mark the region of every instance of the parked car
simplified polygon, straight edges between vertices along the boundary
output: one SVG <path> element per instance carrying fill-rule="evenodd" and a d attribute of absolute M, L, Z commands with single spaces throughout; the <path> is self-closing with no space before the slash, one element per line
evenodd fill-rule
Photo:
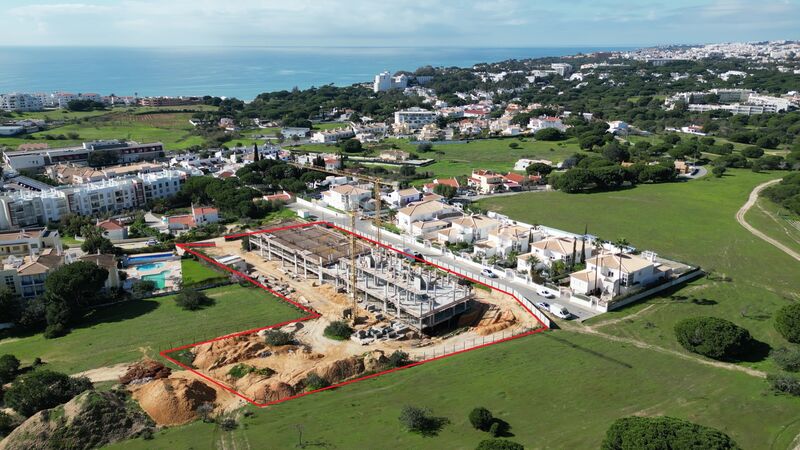
<path fill-rule="evenodd" d="M 540 308 L 544 310 L 549 310 L 550 305 L 548 303 L 544 302 L 537 302 L 535 305 Z"/>
<path fill-rule="evenodd" d="M 563 319 L 567 319 L 571 317 L 571 313 L 563 306 L 559 304 L 554 303 L 554 304 L 549 305 L 549 311 L 556 316 Z"/>
<path fill-rule="evenodd" d="M 155 239 L 148 239 L 145 244 L 149 246 L 155 245 L 159 244 L 159 241 Z"/>
<path fill-rule="evenodd" d="M 489 278 L 498 278 L 498 277 L 494 272 L 489 269 L 484 269 L 481 271 L 481 275 L 486 277 Z"/>
<path fill-rule="evenodd" d="M 542 289 L 537 292 L 539 296 L 550 299 L 555 298 L 555 295 L 548 291 L 544 289 Z"/>

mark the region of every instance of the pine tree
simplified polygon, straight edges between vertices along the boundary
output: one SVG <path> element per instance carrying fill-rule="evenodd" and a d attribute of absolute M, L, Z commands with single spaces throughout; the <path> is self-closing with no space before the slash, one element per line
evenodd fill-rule
<path fill-rule="evenodd" d="M 254 157 L 253 161 L 256 162 L 258 162 L 260 158 L 259 157 L 259 152 L 258 147 L 256 143 L 254 143 L 254 148 L 253 146 L 254 153 Z"/>

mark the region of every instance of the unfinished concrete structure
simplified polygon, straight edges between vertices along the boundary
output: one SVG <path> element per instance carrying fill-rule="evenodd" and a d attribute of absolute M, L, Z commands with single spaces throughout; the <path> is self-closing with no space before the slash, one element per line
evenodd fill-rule
<path fill-rule="evenodd" d="M 472 296 L 471 287 L 467 284 L 459 284 L 460 278 L 427 265 L 413 264 L 411 259 L 400 253 L 382 248 L 373 248 L 370 254 L 359 257 L 356 264 L 356 292 L 364 304 L 375 303 L 384 314 L 392 317 L 420 331 L 444 323 L 469 309 Z M 350 260 L 342 259 L 337 267 L 336 283 L 339 279 L 349 280 Z"/>
<path fill-rule="evenodd" d="M 342 258 L 350 258 L 349 239 L 341 233 L 322 225 L 300 226 L 290 226 L 262 233 L 251 235 L 249 239 L 250 250 L 258 253 L 263 259 L 280 261 L 284 267 L 289 266 L 295 274 L 306 278 L 317 277 L 320 282 L 324 281 L 325 269 L 330 268 L 337 264 Z M 369 252 L 370 248 L 361 242 L 357 242 L 356 255 L 361 255 Z"/>
<path fill-rule="evenodd" d="M 413 259 L 395 251 L 381 247 L 367 245 L 358 239 L 356 247 L 356 286 L 352 287 L 350 243 L 348 236 L 322 225 L 313 225 L 304 227 L 284 228 L 250 236 L 250 249 L 266 260 L 279 260 L 284 269 L 306 279 L 317 278 L 320 283 L 327 282 L 356 294 L 356 299 L 361 306 L 397 320 L 419 331 L 441 324 L 469 310 L 473 296 L 470 286 L 459 277 L 424 264 L 415 264 Z"/>

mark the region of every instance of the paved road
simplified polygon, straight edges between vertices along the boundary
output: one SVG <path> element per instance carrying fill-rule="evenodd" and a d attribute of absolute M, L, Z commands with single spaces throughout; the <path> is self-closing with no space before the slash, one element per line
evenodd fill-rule
<path fill-rule="evenodd" d="M 755 187 L 751 193 L 747 201 L 739 210 L 736 214 L 736 220 L 753 235 L 771 244 L 796 260 L 800 261 L 800 254 L 782 243 L 768 236 L 746 222 L 745 215 L 758 199 L 759 193 L 768 187 L 781 181 L 781 179 L 776 179 L 761 184 Z"/>
<path fill-rule="evenodd" d="M 505 279 L 501 277 L 492 280 L 505 287 L 515 289 L 521 293 L 529 300 L 534 303 L 542 302 L 551 303 L 555 302 L 563 304 L 574 316 L 574 320 L 585 320 L 600 313 L 596 311 L 584 308 L 568 302 L 567 299 L 548 299 L 539 295 L 534 289 L 522 281 Z M 469 273 L 473 273 L 476 279 L 480 275 L 475 272 L 475 268 L 456 260 L 451 257 L 437 254 L 435 250 L 427 249 L 411 237 L 398 239 L 382 234 L 382 238 L 400 250 L 409 248 L 422 254 L 426 260 L 436 263 L 442 263 L 459 268 Z M 349 227 L 349 217 L 341 218 L 325 208 L 316 205 L 311 212 L 321 220 Z M 357 220 L 356 228 L 360 234 L 371 238 L 375 237 L 374 228 L 370 220 Z M 293 204 L 289 206 L 296 209 L 310 209 Z"/>

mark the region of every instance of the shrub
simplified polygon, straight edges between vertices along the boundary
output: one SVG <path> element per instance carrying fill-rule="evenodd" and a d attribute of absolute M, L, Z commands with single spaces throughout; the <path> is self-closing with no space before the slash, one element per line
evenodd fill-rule
<path fill-rule="evenodd" d="M 92 383 L 86 377 L 71 378 L 67 375 L 60 373 L 46 370 L 42 370 L 21 377 L 16 380 L 5 394 L 5 403 L 19 413 L 25 416 L 30 416 L 41 410 L 48 409 L 68 401 L 81 392 L 92 389 Z"/>
<path fill-rule="evenodd" d="M 18 372 L 20 366 L 20 362 L 14 355 L 7 354 L 0 357 L 0 385 L 5 384 L 12 381 L 16 376 Z"/>
<path fill-rule="evenodd" d="M 493 423 L 494 419 L 492 413 L 487 409 L 483 407 L 477 407 L 472 410 L 469 415 L 469 420 L 473 427 L 482 431 L 489 431 Z"/>
<path fill-rule="evenodd" d="M 142 298 L 147 296 L 151 294 L 155 290 L 157 286 L 155 282 L 151 280 L 140 280 L 133 283 L 131 290 L 132 295 L 136 298 Z"/>
<path fill-rule="evenodd" d="M 305 378 L 304 383 L 306 390 L 311 391 L 321 389 L 330 386 L 330 383 L 324 378 L 320 376 L 314 372 L 310 372 Z"/>
<path fill-rule="evenodd" d="M 774 392 L 781 393 L 785 393 L 794 396 L 800 396 L 800 379 L 788 374 L 780 374 L 776 375 L 770 374 L 767 378 L 771 388 Z"/>
<path fill-rule="evenodd" d="M 729 321 L 713 317 L 697 317 L 681 320 L 675 325 L 674 329 L 677 340 L 687 350 L 712 358 L 721 360 L 734 359 L 741 356 L 752 341 L 750 333 L 745 329 Z"/>
<path fill-rule="evenodd" d="M 234 418 L 232 417 L 227 417 L 220 420 L 219 424 L 220 428 L 224 431 L 231 431 L 235 430 L 238 426 L 238 424 Z"/>
<path fill-rule="evenodd" d="M 503 439 L 488 439 L 486 440 L 482 440 L 476 448 L 476 450 L 524 450 L 524 446 L 518 443 L 511 441 Z"/>
<path fill-rule="evenodd" d="M 330 339 L 339 340 L 344 340 L 349 339 L 353 332 L 353 329 L 343 321 L 334 321 L 329 324 L 324 330 L 324 335 Z"/>
<path fill-rule="evenodd" d="M 512 142 L 508 144 L 509 148 L 514 149 L 518 149 L 520 146 L 520 144 L 516 142 Z"/>
<path fill-rule="evenodd" d="M 760 148 L 755 146 L 750 146 L 752 147 L 747 147 L 741 150 L 742 155 L 748 158 L 759 158 L 764 155 L 764 150 Z"/>
<path fill-rule="evenodd" d="M 727 170 L 724 166 L 714 166 L 712 169 L 712 173 L 714 177 L 719 178 L 720 178 L 724 175 Z"/>
<path fill-rule="evenodd" d="M 422 143 L 417 146 L 417 151 L 421 152 L 419 153 L 424 153 L 429 152 L 433 150 L 433 148 L 432 144 L 428 143 Z"/>
<path fill-rule="evenodd" d="M 800 303 L 794 303 L 783 307 L 777 312 L 775 319 L 775 328 L 784 338 L 790 342 L 796 343 L 800 343 Z"/>
<path fill-rule="evenodd" d="M 264 337 L 266 344 L 272 346 L 282 346 L 290 344 L 292 342 L 293 338 L 292 334 L 278 330 L 267 330 Z"/>
<path fill-rule="evenodd" d="M 201 292 L 193 290 L 182 290 L 175 298 L 176 304 L 183 309 L 192 311 L 201 309 L 206 306 L 214 305 L 214 300 Z"/>
<path fill-rule="evenodd" d="M 794 346 L 790 347 L 782 347 L 772 351 L 771 355 L 776 364 L 784 370 L 791 372 L 796 372 L 800 371 L 800 348 Z"/>
<path fill-rule="evenodd" d="M 544 128 L 534 133 L 534 138 L 538 140 L 547 141 L 556 141 L 565 139 L 565 134 L 559 130 L 555 128 Z"/>
<path fill-rule="evenodd" d="M 8 414 L 0 410 L 0 437 L 6 435 L 12 431 L 18 424 L 14 418 Z"/>
<path fill-rule="evenodd" d="M 399 350 L 395 350 L 388 358 L 387 366 L 394 368 L 398 367 L 402 367 L 409 364 L 410 362 L 408 353 Z"/>
<path fill-rule="evenodd" d="M 730 437 L 718 430 L 680 419 L 669 417 L 624 417 L 616 420 L 608 430 L 601 447 L 602 450 L 621 450 L 645 448 L 652 449 L 670 449 L 674 450 L 705 449 L 723 450 L 728 449 L 739 449 L 739 447 Z"/>
<path fill-rule="evenodd" d="M 409 431 L 429 436 L 437 434 L 441 427 L 448 421 L 444 418 L 436 417 L 432 416 L 429 409 L 411 406 L 404 406 L 399 417 L 401 424 Z"/>
<path fill-rule="evenodd" d="M 271 376 L 276 372 L 269 368 L 262 368 L 260 369 L 250 365 L 239 363 L 229 369 L 228 374 L 230 376 L 237 379 L 242 378 L 247 375 L 251 373 L 255 373 L 262 376 L 267 377 Z"/>
<path fill-rule="evenodd" d="M 489 433 L 494 437 L 499 437 L 501 433 L 500 423 L 498 422 L 492 422 L 491 427 L 490 425 Z"/>

